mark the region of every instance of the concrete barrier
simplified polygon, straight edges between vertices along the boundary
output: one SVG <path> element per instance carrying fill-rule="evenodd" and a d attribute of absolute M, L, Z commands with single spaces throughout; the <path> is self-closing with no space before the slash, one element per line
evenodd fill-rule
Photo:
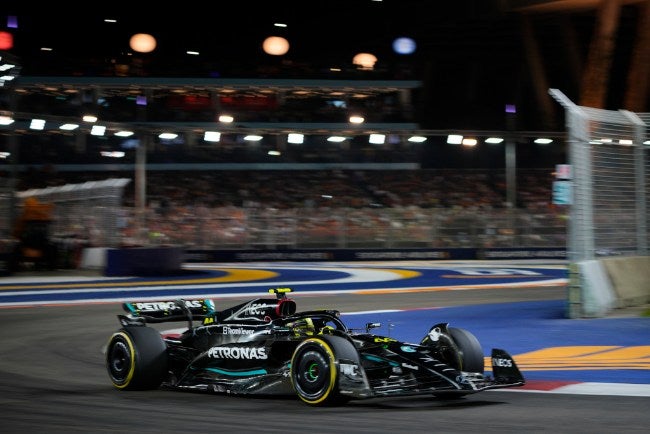
<path fill-rule="evenodd" d="M 616 295 L 617 307 L 622 308 L 626 307 L 639 306 L 650 303 L 650 256 L 630 256 L 628 257 L 612 257 L 600 259 L 607 273 L 612 284 L 613 289 Z"/>
<path fill-rule="evenodd" d="M 602 263 L 597 260 L 582 261 L 577 264 L 579 269 L 581 293 L 580 297 L 581 309 L 580 316 L 585 317 L 604 317 L 612 310 L 618 306 L 617 295 L 614 289 L 611 281 Z"/>

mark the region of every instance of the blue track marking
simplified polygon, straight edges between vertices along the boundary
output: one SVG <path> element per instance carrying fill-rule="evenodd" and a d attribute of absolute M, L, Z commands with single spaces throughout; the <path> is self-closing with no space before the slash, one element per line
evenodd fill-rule
<path fill-rule="evenodd" d="M 418 291 L 486 287 L 558 285 L 566 283 L 567 273 L 563 267 L 461 267 L 449 268 L 439 267 L 333 266 L 326 267 L 307 264 L 263 265 L 246 264 L 246 266 L 217 267 L 213 266 L 193 267 L 183 270 L 182 275 L 145 278 L 138 277 L 82 279 L 32 280 L 8 277 L 0 282 L 0 306 L 67 303 L 105 302 L 184 297 L 232 297 L 266 292 L 271 286 L 294 286 L 302 293 L 327 293 L 357 291 Z"/>
<path fill-rule="evenodd" d="M 402 311 L 344 314 L 343 319 L 350 327 L 361 328 L 368 322 L 381 322 L 382 326 L 374 332 L 418 344 L 431 326 L 439 322 L 448 322 L 450 326 L 467 329 L 476 335 L 486 355 L 493 348 L 502 348 L 511 353 L 528 379 L 550 381 L 555 380 L 588 382 L 633 383 L 650 384 L 650 318 L 610 318 L 579 320 L 565 318 L 566 302 L 562 300 L 523 302 L 423 309 Z"/>

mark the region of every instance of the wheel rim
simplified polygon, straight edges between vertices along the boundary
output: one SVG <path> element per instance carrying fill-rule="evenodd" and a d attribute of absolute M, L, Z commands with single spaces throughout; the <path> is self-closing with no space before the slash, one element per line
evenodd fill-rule
<path fill-rule="evenodd" d="M 121 385 L 127 382 L 132 375 L 133 361 L 133 355 L 130 345 L 122 339 L 119 338 L 114 341 L 109 350 L 108 357 L 108 368 L 111 379 L 117 385 Z"/>
<path fill-rule="evenodd" d="M 296 371 L 296 383 L 304 395 L 311 398 L 317 398 L 327 391 L 329 384 L 329 374 L 330 370 L 329 361 L 318 351 L 312 350 L 303 353 L 299 361 Z"/>
<path fill-rule="evenodd" d="M 338 371 L 336 364 L 336 356 L 329 343 L 319 338 L 309 338 L 298 346 L 291 360 L 291 380 L 294 389 L 299 398 L 310 405 L 324 405 L 336 402 L 339 396 L 336 390 Z"/>

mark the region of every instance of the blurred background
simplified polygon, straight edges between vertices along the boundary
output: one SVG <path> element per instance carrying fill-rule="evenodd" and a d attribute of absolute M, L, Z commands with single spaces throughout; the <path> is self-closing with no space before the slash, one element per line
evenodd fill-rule
<path fill-rule="evenodd" d="M 568 204 L 558 185 L 568 161 L 564 109 L 548 92 L 556 88 L 577 104 L 608 110 L 649 111 L 650 6 L 648 0 L 463 0 L 452 2 L 405 0 L 291 1 L 293 0 L 220 2 L 208 8 L 202 2 L 187 2 L 169 12 L 134 12 L 129 4 L 114 3 L 85 12 L 24 2 L 0 7 L 0 51 L 4 75 L 0 89 L 0 208 L 4 251 L 14 251 L 26 198 L 36 198 L 50 209 L 39 214 L 41 231 L 54 248 L 47 266 L 76 265 L 78 246 L 184 245 L 188 250 L 355 248 L 548 248 L 560 252 L 565 247 Z"/>

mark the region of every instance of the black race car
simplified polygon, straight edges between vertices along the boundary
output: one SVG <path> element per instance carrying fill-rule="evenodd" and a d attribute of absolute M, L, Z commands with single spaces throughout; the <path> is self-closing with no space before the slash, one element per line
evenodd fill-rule
<path fill-rule="evenodd" d="M 122 327 L 110 337 L 106 349 L 106 365 L 110 379 L 115 388 L 123 390 L 164 388 L 233 394 L 278 395 L 294 394 L 309 405 L 340 404 L 353 399 L 411 395 L 427 395 L 442 398 L 455 398 L 489 389 L 523 386 L 525 381 L 512 357 L 503 349 L 491 349 L 492 376 L 484 374 L 484 356 L 480 343 L 470 331 L 440 323 L 432 326 L 419 343 L 410 343 L 370 333 L 381 324 L 369 322 L 363 330 L 348 328 L 342 321 L 338 310 L 315 310 L 296 312 L 296 302 L 287 296 L 290 288 L 274 288 L 269 290 L 275 297 L 257 298 L 218 312 L 210 299 L 123 303 L 128 315 L 117 315 Z M 188 326 L 175 330 L 162 331 L 148 324 L 186 320 Z"/>

